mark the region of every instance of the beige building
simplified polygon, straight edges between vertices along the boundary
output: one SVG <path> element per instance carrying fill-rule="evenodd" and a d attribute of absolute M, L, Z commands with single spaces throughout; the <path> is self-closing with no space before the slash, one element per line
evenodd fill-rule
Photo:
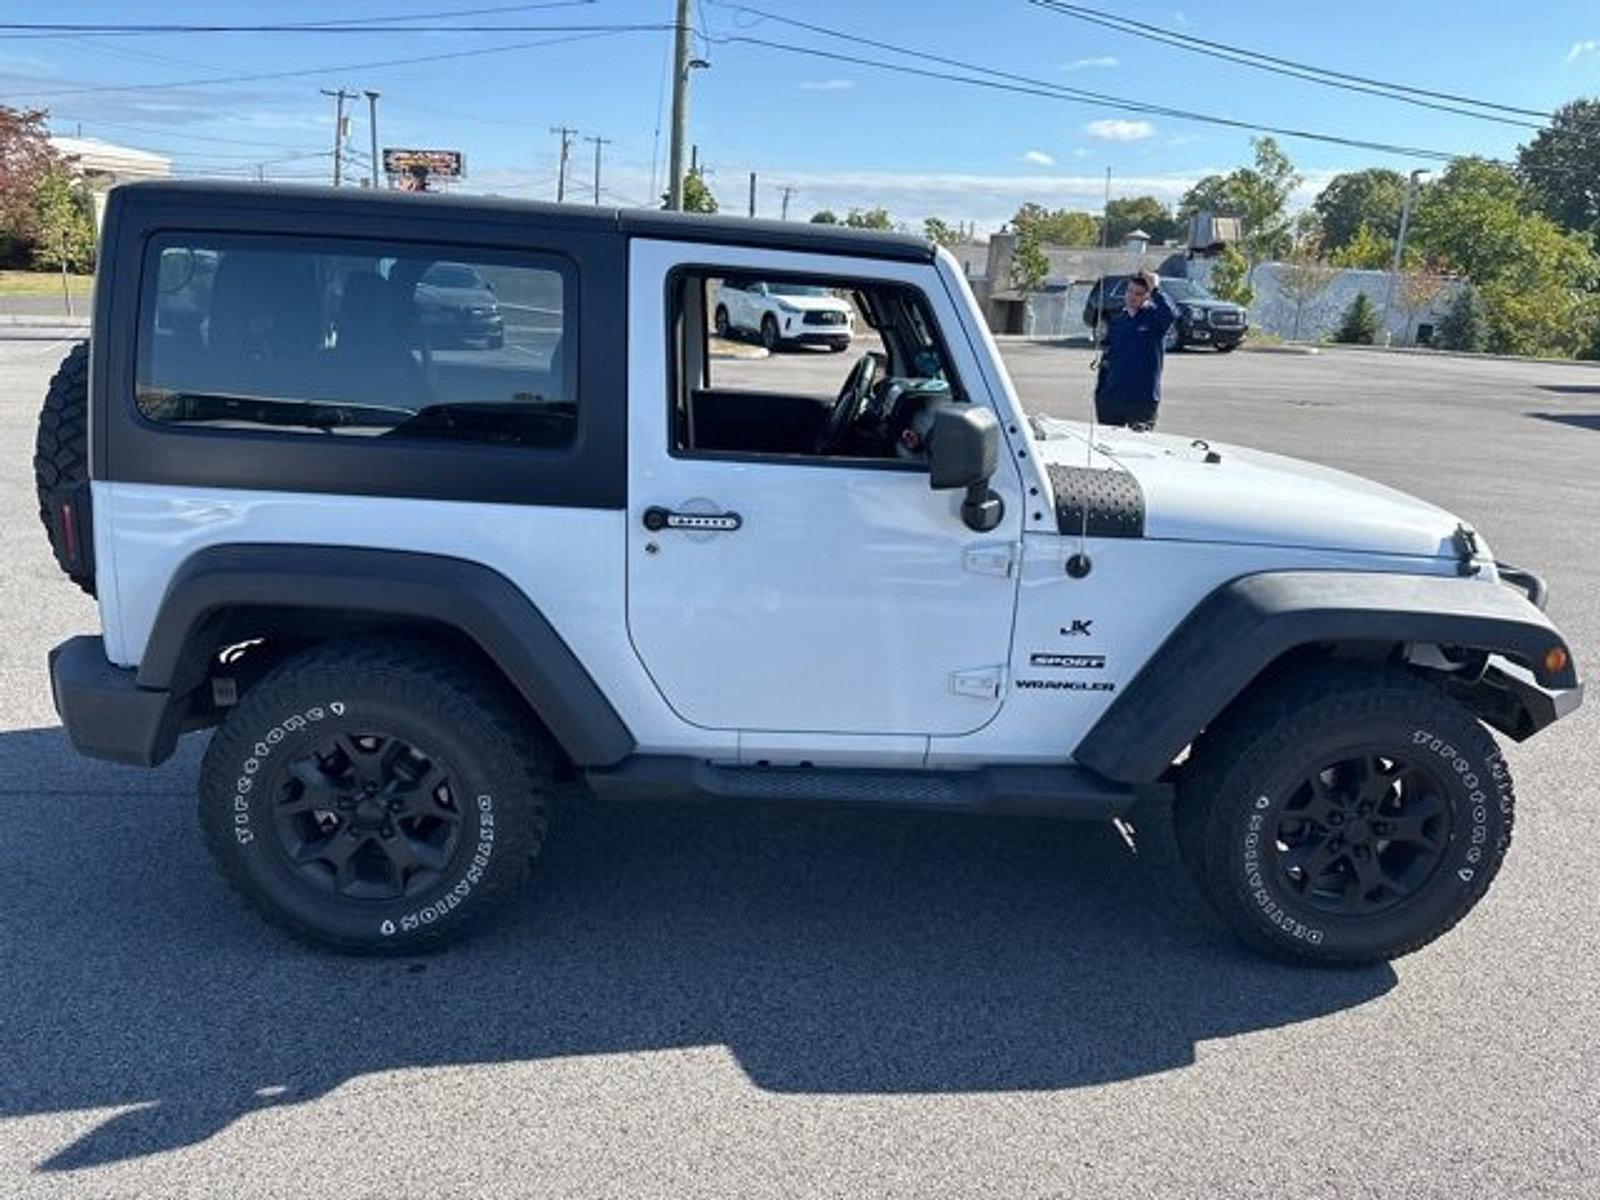
<path fill-rule="evenodd" d="M 171 177 L 171 159 L 148 151 L 118 145 L 91 138 L 52 136 L 49 143 L 66 163 L 67 167 L 82 179 L 92 194 L 97 226 L 102 218 L 106 193 L 114 186 L 135 180 Z"/>

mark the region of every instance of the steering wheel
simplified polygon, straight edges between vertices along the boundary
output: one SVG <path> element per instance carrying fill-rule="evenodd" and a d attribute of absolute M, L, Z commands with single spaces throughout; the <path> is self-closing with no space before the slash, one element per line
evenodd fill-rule
<path fill-rule="evenodd" d="M 887 366 L 886 356 L 876 352 L 869 352 L 861 357 L 848 374 L 823 430 L 815 441 L 814 452 L 822 455 L 833 450 L 858 420 L 871 393 L 878 376 Z"/>

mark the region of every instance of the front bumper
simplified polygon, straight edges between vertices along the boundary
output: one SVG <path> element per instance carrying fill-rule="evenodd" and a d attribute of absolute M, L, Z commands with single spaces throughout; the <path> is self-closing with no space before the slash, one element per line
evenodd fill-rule
<path fill-rule="evenodd" d="M 134 670 L 117 667 L 107 660 L 101 637 L 79 635 L 55 647 L 48 656 L 54 704 L 75 750 L 87 756 L 137 766 L 154 766 L 166 760 L 174 750 L 180 729 L 182 707 L 174 703 L 170 691 L 139 687 Z"/>

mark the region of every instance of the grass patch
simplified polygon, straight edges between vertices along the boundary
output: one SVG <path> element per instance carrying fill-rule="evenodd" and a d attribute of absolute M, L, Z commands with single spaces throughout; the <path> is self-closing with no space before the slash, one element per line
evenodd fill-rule
<path fill-rule="evenodd" d="M 52 296 L 59 297 L 62 293 L 62 282 L 60 272 L 9 270 L 0 270 L 0 296 Z M 93 275 L 68 275 L 68 289 L 73 297 L 87 297 L 91 292 Z"/>

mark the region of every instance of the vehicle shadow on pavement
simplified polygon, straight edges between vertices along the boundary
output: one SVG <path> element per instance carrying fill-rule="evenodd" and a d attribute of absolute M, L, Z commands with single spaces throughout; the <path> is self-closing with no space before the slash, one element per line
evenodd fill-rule
<path fill-rule="evenodd" d="M 1388 967 L 1343 972 L 1285 967 L 1245 954 L 1215 924 L 1184 877 L 1160 814 L 1142 816 L 1139 855 L 1130 855 L 1110 826 L 828 810 L 778 812 L 691 805 L 577 806 L 564 811 L 522 903 L 470 944 L 431 957 L 389 960 L 340 957 L 291 943 L 230 901 L 204 854 L 192 814 L 196 744 L 156 773 L 75 760 L 58 729 L 0 734 L 0 767 L 23 784 L 0 791 L 0 876 L 11 884 L 0 928 L 1 1118 L 131 1105 L 37 1165 L 41 1171 L 69 1171 L 195 1144 L 258 1109 L 307 1101 L 371 1072 L 725 1044 L 756 1087 L 782 1093 L 923 1093 L 1081 1088 L 1186 1067 L 1200 1042 L 1317 1018 L 1367 1002 L 1396 984 Z"/>
<path fill-rule="evenodd" d="M 1530 412 L 1528 415 L 1537 419 L 1585 429 L 1600 431 L 1600 413 L 1567 413 L 1545 412 Z"/>

